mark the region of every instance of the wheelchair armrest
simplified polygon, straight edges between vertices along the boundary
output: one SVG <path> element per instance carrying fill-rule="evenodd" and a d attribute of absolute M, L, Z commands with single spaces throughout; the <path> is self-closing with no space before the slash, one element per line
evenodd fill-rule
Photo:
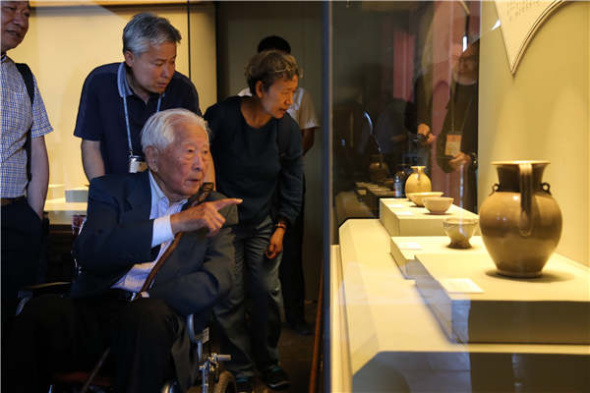
<path fill-rule="evenodd" d="M 70 290 L 72 283 L 70 282 L 54 282 L 50 283 L 26 286 L 22 288 L 18 293 L 18 297 L 19 301 L 16 311 L 16 315 L 19 315 L 26 304 L 33 297 L 42 295 L 47 294 L 57 294 L 61 295 L 66 294 Z"/>
<path fill-rule="evenodd" d="M 67 293 L 70 289 L 72 284 L 71 282 L 53 282 L 49 283 L 35 285 L 32 285 L 24 287 L 19 291 L 18 297 L 20 298 L 29 296 L 37 296 L 45 294 L 63 294 Z"/>
<path fill-rule="evenodd" d="M 209 327 L 204 327 L 199 330 L 200 326 L 195 326 L 195 318 L 196 318 L 195 314 L 191 314 L 187 316 L 186 323 L 190 341 L 194 344 L 198 344 L 199 343 L 203 344 L 209 341 Z"/>

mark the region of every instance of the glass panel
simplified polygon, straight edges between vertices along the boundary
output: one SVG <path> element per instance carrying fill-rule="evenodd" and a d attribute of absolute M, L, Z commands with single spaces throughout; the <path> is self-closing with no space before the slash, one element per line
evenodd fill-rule
<path fill-rule="evenodd" d="M 368 210 L 345 213 L 338 221 L 351 216 L 377 213 L 376 201 L 380 195 L 404 197 L 404 179 L 411 171 L 410 166 L 422 165 L 434 189 L 454 198 L 456 204 L 472 211 L 477 211 L 476 169 L 471 163 L 477 156 L 478 83 L 480 8 L 479 2 L 340 2 L 333 5 L 334 31 L 334 109 L 334 190 L 336 199 L 345 199 L 344 193 L 361 195 Z M 378 192 L 367 192 L 369 187 Z"/>
<path fill-rule="evenodd" d="M 550 1 L 348 1 L 330 3 L 330 14 L 331 82 L 333 209 L 335 238 L 329 261 L 330 385 L 332 391 L 582 391 L 590 389 L 588 378 L 577 375 L 590 365 L 590 326 L 588 321 L 590 273 L 590 191 L 588 174 L 590 169 L 590 3 Z M 420 199 L 422 192 L 438 192 L 453 199 L 452 205 L 434 206 L 442 199 Z M 569 310 L 557 318 L 556 309 Z M 404 192 L 414 191 L 411 202 Z M 532 261 L 541 265 L 533 270 Z"/>

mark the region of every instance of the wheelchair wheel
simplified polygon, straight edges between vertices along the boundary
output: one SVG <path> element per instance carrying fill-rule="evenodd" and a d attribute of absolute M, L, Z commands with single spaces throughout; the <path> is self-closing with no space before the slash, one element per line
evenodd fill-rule
<path fill-rule="evenodd" d="M 225 370 L 220 373 L 218 378 L 213 389 L 213 393 L 235 393 L 236 391 L 235 379 L 233 375 L 229 371 Z"/>

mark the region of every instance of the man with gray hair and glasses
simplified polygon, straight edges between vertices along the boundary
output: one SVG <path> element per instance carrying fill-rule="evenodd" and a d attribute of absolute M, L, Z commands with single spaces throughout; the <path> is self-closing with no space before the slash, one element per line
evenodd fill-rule
<path fill-rule="evenodd" d="M 174 108 L 185 108 L 201 116 L 198 94 L 194 85 L 187 77 L 175 71 L 175 65 L 177 54 L 177 45 L 181 39 L 179 31 L 166 19 L 150 13 L 141 13 L 134 16 L 123 30 L 123 46 L 124 62 L 103 65 L 93 70 L 86 79 L 82 92 L 74 135 L 81 138 L 82 159 L 85 173 L 89 180 L 106 174 L 136 172 L 146 169 L 145 161 L 140 144 L 140 130 L 151 115 L 162 110 Z"/>

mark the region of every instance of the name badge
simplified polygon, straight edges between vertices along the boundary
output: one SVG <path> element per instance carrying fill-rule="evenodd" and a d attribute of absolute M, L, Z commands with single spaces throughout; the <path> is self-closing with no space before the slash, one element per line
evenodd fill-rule
<path fill-rule="evenodd" d="M 146 170 L 147 168 L 147 164 L 142 156 L 130 155 L 129 158 L 129 173 L 133 173 L 142 172 Z"/>
<path fill-rule="evenodd" d="M 447 156 L 451 156 L 453 157 L 460 153 L 462 135 L 458 134 L 448 134 L 446 137 L 445 151 L 445 155 Z"/>

